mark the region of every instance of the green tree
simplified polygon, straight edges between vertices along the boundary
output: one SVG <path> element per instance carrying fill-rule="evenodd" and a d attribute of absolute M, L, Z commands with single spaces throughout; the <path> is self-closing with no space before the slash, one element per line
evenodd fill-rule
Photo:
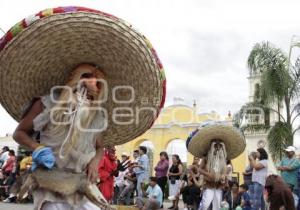
<path fill-rule="evenodd" d="M 268 135 L 268 146 L 274 160 L 281 159 L 283 149 L 287 146 L 293 144 L 293 138 L 296 131 L 300 129 L 299 127 L 293 128 L 294 121 L 299 115 L 299 105 L 292 106 L 292 101 L 298 96 L 300 91 L 299 87 L 300 73 L 300 61 L 298 57 L 294 65 L 290 65 L 290 58 L 279 48 L 268 42 L 262 42 L 255 45 L 251 51 L 247 61 L 248 67 L 250 71 L 250 75 L 257 74 L 261 74 L 260 96 L 262 100 L 260 103 L 261 106 L 277 113 L 278 121 L 274 126 L 270 128 Z M 274 104 L 276 108 L 273 110 Z M 282 109 L 283 113 L 280 113 Z"/>

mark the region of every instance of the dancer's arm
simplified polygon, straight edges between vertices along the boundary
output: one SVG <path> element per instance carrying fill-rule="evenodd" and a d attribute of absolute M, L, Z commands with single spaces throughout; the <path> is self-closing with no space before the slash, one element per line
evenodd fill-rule
<path fill-rule="evenodd" d="M 91 182 L 92 183 L 96 183 L 98 178 L 98 169 L 99 163 L 102 158 L 103 154 L 103 144 L 102 137 L 100 134 L 97 138 L 96 143 L 96 153 L 94 157 L 92 158 L 87 167 L 87 174 L 88 178 Z"/>
<path fill-rule="evenodd" d="M 33 121 L 35 117 L 43 111 L 43 105 L 40 99 L 35 102 L 31 108 L 25 116 L 20 122 L 15 131 L 13 135 L 14 140 L 19 144 L 28 148 L 32 150 L 34 150 L 41 146 L 38 142 L 34 141 L 31 137 L 34 131 L 33 128 Z"/>

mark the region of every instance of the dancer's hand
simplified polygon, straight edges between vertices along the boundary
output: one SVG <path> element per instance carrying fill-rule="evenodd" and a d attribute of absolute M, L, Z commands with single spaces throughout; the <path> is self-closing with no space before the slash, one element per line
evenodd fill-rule
<path fill-rule="evenodd" d="M 95 157 L 93 158 L 92 158 L 87 167 L 87 174 L 88 180 L 92 183 L 96 183 L 99 176 L 98 175 L 98 169 L 99 159 Z"/>
<path fill-rule="evenodd" d="M 33 163 L 32 164 L 31 170 L 34 171 L 38 166 L 42 166 L 48 168 L 48 169 L 52 169 L 55 163 L 55 157 L 51 148 L 50 147 L 46 147 L 41 145 L 41 146 L 38 147 L 33 151 L 32 156 Z"/>

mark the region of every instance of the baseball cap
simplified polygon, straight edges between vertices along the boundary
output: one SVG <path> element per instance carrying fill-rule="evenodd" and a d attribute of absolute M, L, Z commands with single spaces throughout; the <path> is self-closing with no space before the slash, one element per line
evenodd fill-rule
<path fill-rule="evenodd" d="M 125 152 L 124 152 L 120 155 L 123 156 L 128 157 L 128 154 Z"/>
<path fill-rule="evenodd" d="M 295 152 L 296 150 L 297 149 L 293 146 L 288 146 L 285 150 L 285 151 L 290 152 Z"/>

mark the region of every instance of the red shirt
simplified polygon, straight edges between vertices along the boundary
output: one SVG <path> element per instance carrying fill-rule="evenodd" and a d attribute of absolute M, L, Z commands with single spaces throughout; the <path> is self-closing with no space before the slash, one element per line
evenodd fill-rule
<path fill-rule="evenodd" d="M 116 161 L 111 159 L 108 153 L 106 153 L 103 157 L 99 163 L 98 170 L 100 180 L 99 189 L 107 201 L 111 201 L 113 197 L 114 187 L 114 177 L 112 174 L 112 172 L 116 170 L 117 166 L 117 165 Z"/>
<path fill-rule="evenodd" d="M 16 160 L 15 156 L 10 156 L 3 167 L 2 168 L 3 171 L 7 173 L 11 173 L 13 170 L 15 164 L 15 160 Z"/>

